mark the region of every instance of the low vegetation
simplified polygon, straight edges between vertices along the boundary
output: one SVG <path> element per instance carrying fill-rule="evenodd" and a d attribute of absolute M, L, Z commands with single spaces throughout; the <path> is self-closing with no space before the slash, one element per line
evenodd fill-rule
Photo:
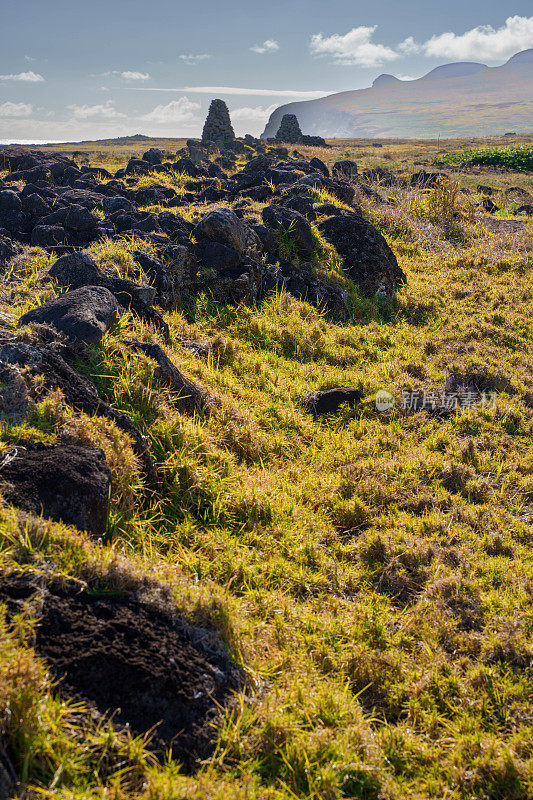
<path fill-rule="evenodd" d="M 529 145 L 514 146 L 479 149 L 469 149 L 438 156 L 435 160 L 435 164 L 443 164 L 498 167 L 530 173 L 533 169 L 533 146 Z"/>
<path fill-rule="evenodd" d="M 15 443 L 69 441 L 102 447 L 113 476 L 111 507 L 105 536 L 99 542 L 65 526 L 0 508 L 0 565 L 2 570 L 74 581 L 94 592 L 139 592 L 178 611 L 191 627 L 208 627 L 220 636 L 243 674 L 243 685 L 217 727 L 215 753 L 189 776 L 172 759 L 156 761 L 143 741 L 80 702 L 64 699 L 31 645 L 37 610 L 19 613 L 12 624 L 0 623 L 0 763 L 16 771 L 27 797 L 141 799 L 400 800 L 434 798 L 529 800 L 533 795 L 533 324 L 533 245 L 531 220 L 512 227 L 488 225 L 472 185 L 471 154 L 456 162 L 465 165 L 465 175 L 427 191 L 377 185 L 383 200 L 358 194 L 363 214 L 385 235 L 408 279 L 393 299 L 361 298 L 351 286 L 349 319 L 339 323 L 309 304 L 280 291 L 256 306 L 228 307 L 202 295 L 194 305 L 164 314 L 171 333 L 164 349 L 179 369 L 217 399 L 210 413 L 182 414 L 171 389 L 157 378 L 152 360 L 128 346 L 132 338 L 162 343 L 156 332 L 127 313 L 91 352 L 85 371 L 103 399 L 128 415 L 148 441 L 163 482 L 155 491 L 147 486 L 130 439 L 113 421 L 72 411 L 60 393 L 42 394 L 25 418 L 15 416 L 6 399 L 0 431 L 1 454 Z M 50 260 L 42 249 L 27 249 L 0 289 L 1 332 L 14 336 L 19 315 L 55 292 L 38 277 Z M 482 387 L 487 402 L 466 403 L 452 414 L 406 413 L 401 404 L 412 394 L 437 391 L 447 383 Z M 301 398 L 308 392 L 337 386 L 359 387 L 366 397 L 360 406 L 316 420 L 304 411 Z M 150 249 L 145 240 L 126 237 L 94 243 L 90 253 L 111 273 L 137 279 L 130 250 Z M 339 261 L 315 229 L 324 273 L 340 272 Z M 407 174 L 420 168 L 393 155 L 386 168 Z M 492 165 L 531 169 L 531 146 L 511 163 Z M 378 391 L 389 391 L 395 401 L 385 412 L 375 405 Z M 301 148 L 333 163 L 339 152 Z M 497 190 L 506 186 L 495 171 L 484 178 Z M 185 347 L 190 340 L 207 345 L 204 357 Z M 339 202 L 315 188 L 316 202 Z M 373 153 L 361 166 L 375 166 L 384 156 Z M 182 177 L 165 178 L 181 188 Z"/>

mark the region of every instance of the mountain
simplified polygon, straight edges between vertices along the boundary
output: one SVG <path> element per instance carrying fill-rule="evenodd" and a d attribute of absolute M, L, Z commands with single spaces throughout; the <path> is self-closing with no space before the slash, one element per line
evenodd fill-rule
<path fill-rule="evenodd" d="M 407 81 L 385 74 L 378 77 L 370 88 L 343 92 L 315 100 L 292 103 L 276 108 L 269 120 L 262 137 L 274 137 L 284 113 L 296 114 L 303 133 L 331 138 L 379 137 L 384 138 L 447 138 L 502 134 L 508 131 L 533 134 L 533 48 L 516 54 L 503 66 L 491 67 L 478 63 L 453 63 L 437 67 L 419 79 Z"/>

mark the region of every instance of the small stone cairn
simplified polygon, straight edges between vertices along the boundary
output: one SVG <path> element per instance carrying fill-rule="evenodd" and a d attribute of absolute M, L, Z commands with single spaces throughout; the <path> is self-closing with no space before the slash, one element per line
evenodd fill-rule
<path fill-rule="evenodd" d="M 326 147 L 326 141 L 321 137 L 304 135 L 301 130 L 297 117 L 293 114 L 284 114 L 279 129 L 275 137 L 275 141 L 293 144 L 302 144 Z"/>
<path fill-rule="evenodd" d="M 235 134 L 231 122 L 228 108 L 225 102 L 220 99 L 214 99 L 211 103 L 207 117 L 203 128 L 202 137 L 202 142 L 212 142 L 219 143 L 235 141 Z"/>
<path fill-rule="evenodd" d="M 293 144 L 301 143 L 303 136 L 297 117 L 293 114 L 284 114 L 280 126 L 275 138 L 280 141 Z"/>

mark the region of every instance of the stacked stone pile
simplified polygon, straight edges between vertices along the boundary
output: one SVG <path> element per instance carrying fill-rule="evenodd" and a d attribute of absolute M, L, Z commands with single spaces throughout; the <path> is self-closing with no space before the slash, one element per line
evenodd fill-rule
<path fill-rule="evenodd" d="M 293 114 L 284 114 L 279 129 L 274 140 L 292 144 L 303 144 L 313 146 L 327 147 L 325 140 L 319 136 L 309 136 L 302 133 L 297 117 Z"/>
<path fill-rule="evenodd" d="M 202 142 L 229 142 L 235 140 L 235 134 L 231 122 L 228 108 L 225 102 L 220 99 L 214 99 L 211 103 L 207 117 L 203 128 L 202 137 Z"/>

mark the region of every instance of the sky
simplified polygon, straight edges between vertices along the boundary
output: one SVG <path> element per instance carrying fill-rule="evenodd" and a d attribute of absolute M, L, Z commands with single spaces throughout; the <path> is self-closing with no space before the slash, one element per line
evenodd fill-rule
<path fill-rule="evenodd" d="M 141 133 L 152 136 L 199 137 L 211 98 L 220 97 L 227 102 L 237 135 L 260 135 L 271 112 L 281 104 L 369 86 L 384 71 L 406 80 L 418 78 L 440 64 L 461 61 L 478 61 L 495 67 L 517 52 L 533 47 L 532 0 L 446 0 L 267 0 L 204 0 L 200 3 L 177 0 L 17 0 L 0 0 L 2 33 L 0 52 L 0 142 L 80 141 Z"/>

